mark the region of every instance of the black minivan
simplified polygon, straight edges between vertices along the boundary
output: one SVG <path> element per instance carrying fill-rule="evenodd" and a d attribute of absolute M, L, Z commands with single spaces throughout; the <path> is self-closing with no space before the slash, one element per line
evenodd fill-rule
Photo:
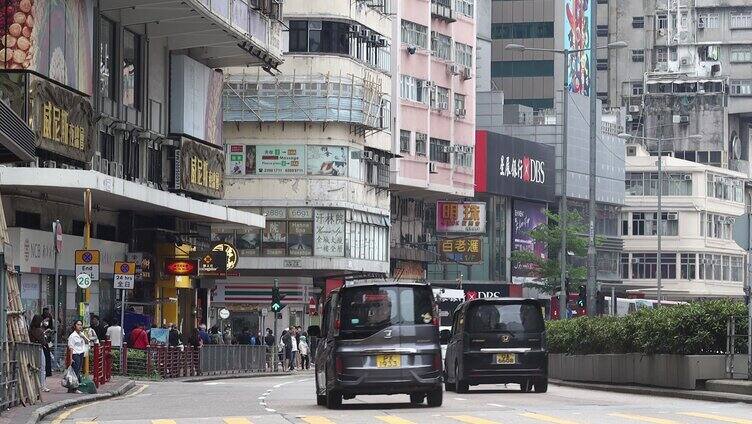
<path fill-rule="evenodd" d="M 519 383 L 523 392 L 530 392 L 534 386 L 535 392 L 542 393 L 547 391 L 548 381 L 547 367 L 548 355 L 546 348 L 545 328 L 541 302 L 534 299 L 478 299 L 465 302 L 456 308 L 453 317 L 453 327 L 449 336 L 445 362 L 446 377 L 445 381 L 446 389 L 462 393 L 467 392 L 470 385 L 486 384 Z"/>
<path fill-rule="evenodd" d="M 381 394 L 409 394 L 412 403 L 421 403 L 427 399 L 428 406 L 441 406 L 443 398 L 441 348 L 439 341 L 439 315 L 430 285 L 415 283 L 366 283 L 348 285 L 332 291 L 323 308 L 322 324 L 315 360 L 315 375 L 317 403 L 332 408 L 339 408 L 343 399 L 351 399 L 358 395 Z"/>

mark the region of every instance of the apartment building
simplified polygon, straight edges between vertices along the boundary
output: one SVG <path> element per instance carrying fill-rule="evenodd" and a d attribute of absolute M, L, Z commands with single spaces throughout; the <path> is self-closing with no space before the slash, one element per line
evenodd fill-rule
<path fill-rule="evenodd" d="M 393 86 L 395 98 L 393 109 L 397 124 L 394 134 L 394 151 L 399 157 L 392 161 L 393 166 L 390 182 L 392 192 L 391 209 L 391 271 L 394 276 L 403 279 L 424 279 L 427 264 L 435 261 L 436 231 L 438 200 L 461 200 L 474 196 L 475 82 L 476 9 L 474 0 L 404 0 L 397 3 L 397 20 L 393 28 L 394 51 Z"/>

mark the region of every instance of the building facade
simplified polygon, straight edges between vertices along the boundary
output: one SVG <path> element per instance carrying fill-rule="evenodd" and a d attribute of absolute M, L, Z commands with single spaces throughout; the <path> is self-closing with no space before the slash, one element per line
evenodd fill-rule
<path fill-rule="evenodd" d="M 197 278 L 167 276 L 160 267 L 165 259 L 211 248 L 211 225 L 221 224 L 243 228 L 264 226 L 263 216 L 208 203 L 224 194 L 224 157 L 221 132 L 221 67 L 233 65 L 275 67 L 281 64 L 279 7 L 257 7 L 245 1 L 232 1 L 232 7 L 197 0 L 161 2 L 155 5 L 140 1 L 75 1 L 59 2 L 39 0 L 11 5 L 13 20 L 3 20 L 4 61 L 0 62 L 1 97 L 29 123 L 36 136 L 35 159 L 23 167 L 2 168 L 3 203 L 14 243 L 12 255 L 21 270 L 22 296 L 32 312 L 41 312 L 42 306 L 54 306 L 52 221 L 59 220 L 63 230 L 64 257 L 60 261 L 59 301 L 66 323 L 88 310 L 111 320 L 119 316 L 112 279 L 114 263 L 128 258 L 138 263 L 137 284 L 126 296 L 132 312 L 144 314 L 153 324 L 181 323 L 184 332 L 207 319 L 207 297 Z M 76 287 L 73 251 L 86 247 L 100 251 L 100 277 L 87 291 Z M 83 192 L 91 192 L 91 213 L 87 212 Z M 84 245 L 86 233 L 92 237 L 89 246 Z"/>
<path fill-rule="evenodd" d="M 228 279 L 217 290 L 217 306 L 224 306 L 250 322 L 265 321 L 265 311 L 271 300 L 269 289 L 276 278 L 286 299 L 282 325 L 302 325 L 308 322 L 305 313 L 312 294 L 317 293 L 328 284 L 341 284 L 344 279 L 360 279 L 384 276 L 389 270 L 389 181 L 394 123 L 392 116 L 392 45 L 393 9 L 389 1 L 312 1 L 295 0 L 285 2 L 284 24 L 289 28 L 281 38 L 285 62 L 278 70 L 230 68 L 224 90 L 225 99 L 224 132 L 227 155 L 224 204 L 265 215 L 267 223 L 263 230 L 215 234 L 217 238 L 232 239 L 240 254 L 237 275 Z"/>
<path fill-rule="evenodd" d="M 436 229 L 437 200 L 463 199 L 474 196 L 473 182 L 475 114 L 475 72 L 476 18 L 475 1 L 471 0 L 404 0 L 397 3 L 399 20 L 393 26 L 394 51 L 393 86 L 395 98 L 393 109 L 397 125 L 394 134 L 393 149 L 399 157 L 392 160 L 393 171 L 390 178 L 391 200 L 391 271 L 394 278 L 411 279 L 424 279 L 427 264 L 436 261 Z"/>

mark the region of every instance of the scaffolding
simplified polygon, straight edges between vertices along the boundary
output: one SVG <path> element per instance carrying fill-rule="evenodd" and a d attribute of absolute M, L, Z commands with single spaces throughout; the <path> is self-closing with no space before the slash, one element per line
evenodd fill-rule
<path fill-rule="evenodd" d="M 298 122 L 321 123 L 324 128 L 331 122 L 349 124 L 352 133 L 364 136 L 384 130 L 389 124 L 390 104 L 386 95 L 383 91 L 380 79 L 367 73 L 362 78 L 351 74 L 343 75 L 340 70 L 339 75 L 326 74 L 298 76 L 294 71 L 291 75 L 273 76 L 258 71 L 253 74 L 228 75 L 225 80 L 224 95 L 224 122 L 245 122 L 270 123 Z"/>

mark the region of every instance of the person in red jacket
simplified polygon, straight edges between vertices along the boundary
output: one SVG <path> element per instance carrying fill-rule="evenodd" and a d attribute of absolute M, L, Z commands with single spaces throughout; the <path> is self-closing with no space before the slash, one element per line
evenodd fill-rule
<path fill-rule="evenodd" d="M 148 345 L 148 336 L 143 324 L 137 324 L 137 327 L 132 330 L 130 337 L 130 347 L 137 349 L 146 349 Z"/>

